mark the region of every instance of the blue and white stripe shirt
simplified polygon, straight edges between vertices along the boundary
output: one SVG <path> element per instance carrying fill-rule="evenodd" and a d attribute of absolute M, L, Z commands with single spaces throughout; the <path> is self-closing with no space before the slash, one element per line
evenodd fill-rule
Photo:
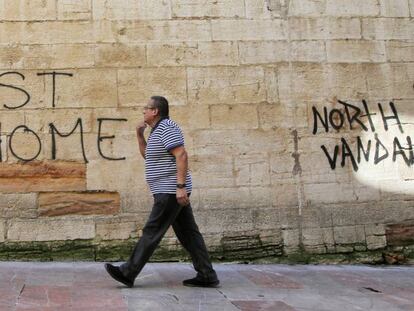
<path fill-rule="evenodd" d="M 169 151 L 174 148 L 180 146 L 184 146 L 184 139 L 181 130 L 177 124 L 168 118 L 163 118 L 154 126 L 148 139 L 145 154 L 145 172 L 146 180 L 153 195 L 154 194 L 161 193 L 176 194 L 177 176 L 177 172 L 176 159 Z M 186 177 L 186 188 L 188 194 L 192 191 L 192 181 L 190 173 L 188 169 Z"/>

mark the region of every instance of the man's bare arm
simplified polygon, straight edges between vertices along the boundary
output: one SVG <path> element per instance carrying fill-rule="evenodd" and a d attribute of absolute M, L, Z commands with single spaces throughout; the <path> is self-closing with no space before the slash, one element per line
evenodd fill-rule
<path fill-rule="evenodd" d="M 186 182 L 186 178 L 188 167 L 188 156 L 184 146 L 180 146 L 170 150 L 170 152 L 174 155 L 176 159 L 177 171 L 177 184 L 183 184 Z M 185 206 L 189 204 L 189 199 L 185 188 L 181 189 L 177 189 L 176 191 L 176 195 L 178 203 Z"/>
<path fill-rule="evenodd" d="M 139 124 L 136 129 L 137 136 L 139 147 L 140 152 L 143 158 L 145 159 L 145 155 L 146 149 L 147 144 L 144 136 L 144 132 L 146 127 L 146 124 L 143 122 Z"/>

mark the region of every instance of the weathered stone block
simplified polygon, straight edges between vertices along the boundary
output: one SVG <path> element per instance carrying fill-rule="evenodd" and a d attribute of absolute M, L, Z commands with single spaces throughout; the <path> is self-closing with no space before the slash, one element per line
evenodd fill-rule
<path fill-rule="evenodd" d="M 409 5 L 408 0 L 380 0 L 380 2 L 381 16 L 390 17 L 408 17 L 410 16 Z"/>
<path fill-rule="evenodd" d="M 198 187 L 227 186 L 234 186 L 233 165 L 233 161 L 231 156 L 225 155 L 219 157 L 218 155 L 210 156 L 204 156 L 198 155 L 189 159 L 190 167 L 194 181 L 194 186 Z"/>
<path fill-rule="evenodd" d="M 172 0 L 172 17 L 182 17 L 186 18 L 191 17 L 191 18 L 198 17 L 245 17 L 244 4 L 244 0 L 234 0 L 230 1 L 222 0 L 210 0 L 202 2 L 195 0 Z"/>
<path fill-rule="evenodd" d="M 334 235 L 335 243 L 338 244 L 348 244 L 361 243 L 365 244 L 366 242 L 365 238 L 364 227 L 362 226 L 345 226 L 341 227 L 334 227 Z"/>
<path fill-rule="evenodd" d="M 10 221 L 7 234 L 7 241 L 45 241 L 68 240 L 87 239 L 91 239 L 95 237 L 95 225 L 93 220 L 67 219 L 42 220 L 36 219 L 38 220 L 28 220 L 24 221 L 18 220 Z"/>
<path fill-rule="evenodd" d="M 326 58 L 325 43 L 322 41 L 292 41 L 290 49 L 290 60 L 300 62 L 323 62 Z"/>
<path fill-rule="evenodd" d="M 286 30 L 286 21 L 279 19 L 273 20 L 216 20 L 212 21 L 212 39 L 215 40 L 279 40 L 287 39 Z"/>
<path fill-rule="evenodd" d="M 29 45 L 23 46 L 24 57 L 23 61 L 25 69 L 48 69 L 52 68 L 56 69 L 73 68 L 85 68 L 94 66 L 94 51 L 95 47 L 93 45 L 85 44 L 58 44 L 54 45 L 48 44 L 43 45 Z"/>
<path fill-rule="evenodd" d="M 414 40 L 414 25 L 410 19 L 406 18 L 376 18 L 374 19 L 364 19 L 362 22 L 363 37 L 370 40 Z"/>
<path fill-rule="evenodd" d="M 169 1 L 159 0 L 141 0 L 123 1 L 109 0 L 105 1 L 93 0 L 93 15 L 94 19 L 121 20 L 126 20 L 130 19 L 135 20 L 158 19 L 167 19 L 171 18 L 171 7 Z"/>
<path fill-rule="evenodd" d="M 346 2 L 339 0 L 326 0 L 326 14 L 334 16 L 375 16 L 379 15 L 379 8 L 377 0 L 367 0 L 363 2 L 356 0 L 350 0 Z"/>
<path fill-rule="evenodd" d="M 413 62 L 414 60 L 414 43 L 412 42 L 400 41 L 387 41 L 386 46 L 387 60 L 393 62 Z"/>
<path fill-rule="evenodd" d="M 184 137 L 186 145 L 190 145 L 191 141 L 190 131 L 200 129 L 207 129 L 211 127 L 210 120 L 210 110 L 208 105 L 186 105 L 184 106 L 178 106 L 170 107 L 170 118 L 176 122 L 177 122 L 181 129 L 184 130 Z M 188 130 L 186 134 L 185 130 Z"/>
<path fill-rule="evenodd" d="M 299 230 L 295 229 L 291 229 L 293 230 L 282 230 L 283 244 L 284 254 L 288 254 L 296 252 L 299 248 L 299 243 L 300 239 L 299 234 L 300 236 Z"/>
<path fill-rule="evenodd" d="M 12 110 L 2 110 L 0 114 L 0 129 L 1 133 L 8 134 L 10 134 L 17 126 L 26 124 L 25 123 L 25 116 L 24 112 L 20 111 Z"/>
<path fill-rule="evenodd" d="M 368 236 L 366 237 L 367 247 L 370 251 L 371 250 L 381 249 L 387 246 L 386 236 L 384 235 L 378 236 L 374 235 L 376 236 Z"/>
<path fill-rule="evenodd" d="M 289 44 L 285 41 L 239 41 L 240 61 L 241 64 L 262 64 L 289 61 Z"/>
<path fill-rule="evenodd" d="M 147 57 L 148 65 L 157 67 L 166 66 L 206 66 L 229 65 L 238 65 L 238 50 L 237 43 L 233 42 L 198 42 L 196 43 L 181 43 L 159 44 L 151 44 L 147 45 Z"/>
<path fill-rule="evenodd" d="M 143 43 L 160 42 L 164 43 L 175 42 L 187 42 L 212 41 L 211 34 L 211 25 L 209 21 L 197 20 L 188 21 L 186 20 L 176 20 L 172 21 L 122 21 L 112 24 L 112 30 L 115 34 L 117 41 L 131 44 L 136 43 Z"/>
<path fill-rule="evenodd" d="M 235 177 L 236 185 L 270 185 L 270 178 L 269 157 L 267 154 L 259 153 L 254 153 L 252 154 L 240 155 L 236 157 L 234 163 Z"/>
<path fill-rule="evenodd" d="M 247 104 L 241 104 L 239 105 L 213 105 L 210 107 L 211 113 L 211 124 L 213 128 L 218 129 L 258 129 L 258 119 L 257 108 L 255 105 Z"/>
<path fill-rule="evenodd" d="M 0 217 L 5 218 L 33 218 L 37 217 L 37 195 L 34 193 L 23 193 L 19 194 L 0 194 Z"/>
<path fill-rule="evenodd" d="M 139 104 L 146 104 L 150 97 L 155 94 L 163 94 L 169 101 L 170 105 L 181 105 L 186 104 L 187 100 L 186 90 L 187 86 L 186 76 L 186 72 L 184 68 L 167 67 L 158 69 L 151 68 L 133 69 L 122 69 L 118 71 L 118 81 L 119 105 L 124 107 L 127 106 L 135 106 Z"/>
<path fill-rule="evenodd" d="M 381 224 L 368 224 L 364 226 L 366 235 L 368 236 L 372 235 L 379 236 L 385 235 L 385 225 Z"/>
<path fill-rule="evenodd" d="M 4 221 L 0 221 L 0 242 L 4 242 L 5 241 L 6 231 L 6 223 Z"/>
<path fill-rule="evenodd" d="M 108 215 L 117 214 L 120 210 L 120 198 L 118 193 L 114 192 L 68 192 L 39 193 L 38 204 L 39 216 L 46 216 L 79 215 Z"/>
<path fill-rule="evenodd" d="M 326 5 L 326 1 L 324 0 L 291 0 L 289 4 L 289 16 L 320 16 L 324 14 L 325 12 Z"/>
<path fill-rule="evenodd" d="M 327 41 L 327 52 L 328 62 L 348 63 L 371 62 L 385 62 L 386 58 L 385 53 L 385 42 L 371 41 L 359 41 L 351 40 L 353 41 L 346 40 L 348 41 Z"/>
<path fill-rule="evenodd" d="M 188 101 L 194 103 L 234 103 L 255 103 L 260 102 L 266 99 L 266 87 L 264 81 L 264 72 L 263 68 L 257 67 L 218 67 L 216 68 L 188 68 L 187 72 L 188 86 Z"/>
<path fill-rule="evenodd" d="M 0 48 L 0 68 L 9 69 L 19 69 L 23 68 L 24 50 L 23 46 L 17 45 L 2 45 Z"/>
<path fill-rule="evenodd" d="M 56 19 L 56 1 L 52 0 L 36 0 L 32 1 L 1 1 L 0 19 L 4 21 L 17 21 L 52 20 Z"/>
<path fill-rule="evenodd" d="M 92 14 L 91 0 L 57 0 L 57 15 L 59 20 L 88 20 L 91 18 Z"/>
<path fill-rule="evenodd" d="M 130 238 L 138 238 L 138 226 L 137 222 L 130 220 L 136 217 L 132 215 L 130 216 L 124 216 L 115 218 L 98 220 L 96 222 L 96 236 L 104 240 L 126 240 Z"/>
<path fill-rule="evenodd" d="M 407 220 L 400 223 L 391 224 L 386 227 L 386 240 L 388 245 L 395 246 L 400 246 L 409 245 L 413 243 L 414 239 L 414 226 L 413 221 Z"/>
<path fill-rule="evenodd" d="M 133 67 L 142 66 L 146 64 L 146 52 L 145 45 L 138 45 L 120 44 L 98 44 L 95 49 L 95 65 L 98 67 Z"/>
<path fill-rule="evenodd" d="M 86 184 L 86 168 L 83 163 L 54 161 L 33 161 L 21 164 L 12 164 L 0 163 L 0 191 L 5 192 L 22 192 L 72 190 L 75 191 L 85 190 Z"/>

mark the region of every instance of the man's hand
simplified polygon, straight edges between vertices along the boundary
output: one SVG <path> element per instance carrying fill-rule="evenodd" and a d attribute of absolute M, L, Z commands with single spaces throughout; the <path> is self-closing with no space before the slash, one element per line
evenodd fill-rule
<path fill-rule="evenodd" d="M 147 126 L 147 124 L 143 121 L 139 123 L 136 128 L 137 135 L 143 136 L 144 134 L 145 129 Z"/>
<path fill-rule="evenodd" d="M 181 189 L 179 187 L 176 191 L 176 196 L 178 203 L 182 206 L 186 206 L 190 204 L 189 198 L 188 196 L 185 188 Z"/>

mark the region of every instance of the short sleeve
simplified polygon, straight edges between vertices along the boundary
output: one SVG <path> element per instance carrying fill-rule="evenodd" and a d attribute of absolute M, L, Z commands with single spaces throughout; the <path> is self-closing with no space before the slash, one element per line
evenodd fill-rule
<path fill-rule="evenodd" d="M 181 132 L 177 127 L 171 126 L 166 126 L 161 136 L 161 142 L 168 152 L 169 151 L 174 148 L 179 146 L 183 146 L 184 145 L 184 141 L 183 136 Z"/>

